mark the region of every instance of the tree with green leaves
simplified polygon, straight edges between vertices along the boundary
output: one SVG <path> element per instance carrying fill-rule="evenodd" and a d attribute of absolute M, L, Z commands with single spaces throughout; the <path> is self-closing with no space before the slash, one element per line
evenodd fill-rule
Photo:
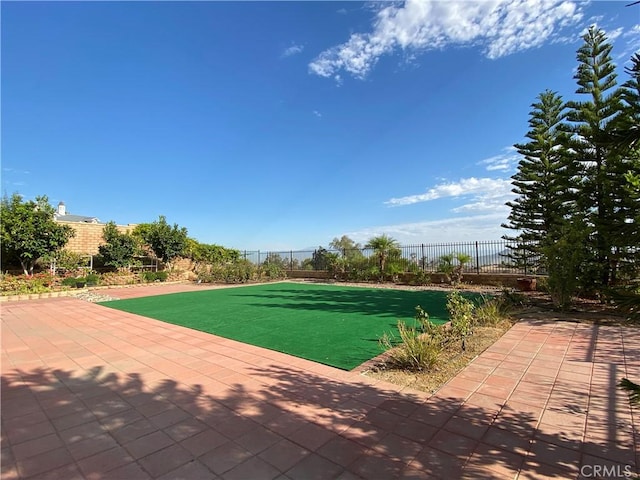
<path fill-rule="evenodd" d="M 99 246 L 99 254 L 103 259 L 104 265 L 113 267 L 119 269 L 129 268 L 133 261 L 134 257 L 139 252 L 139 246 L 135 237 L 128 233 L 123 233 L 119 231 L 115 223 L 112 221 L 106 224 L 103 230 L 103 238 L 105 243 Z"/>
<path fill-rule="evenodd" d="M 11 198 L 4 196 L 1 203 L 0 216 L 0 236 L 3 257 L 7 256 L 17 258 L 21 265 L 25 275 L 32 275 L 35 263 L 39 258 L 57 252 L 65 246 L 69 239 L 75 235 L 75 231 L 70 226 L 57 223 L 54 219 L 55 208 L 50 205 L 46 196 L 38 196 L 35 201 L 23 201 L 19 194 L 13 194 Z"/>
<path fill-rule="evenodd" d="M 443 273 L 451 284 L 456 284 L 461 282 L 465 265 L 469 264 L 472 260 L 471 256 L 462 252 L 454 252 L 452 253 L 446 254 L 439 257 L 438 271 Z"/>
<path fill-rule="evenodd" d="M 356 242 L 346 235 L 344 235 L 340 238 L 334 238 L 329 244 L 330 249 L 338 250 L 343 257 L 350 260 L 359 259 L 363 257 L 362 250 L 361 252 L 362 246 Z"/>
<path fill-rule="evenodd" d="M 542 251 L 544 245 L 553 241 L 562 225 L 568 219 L 571 212 L 572 199 L 569 197 L 575 172 L 575 165 L 566 148 L 570 138 L 569 127 L 565 121 L 567 114 L 564 101 L 556 92 L 546 90 L 539 95 L 536 102 L 532 104 L 529 120 L 529 130 L 526 135 L 528 142 L 514 145 L 521 156 L 516 173 L 512 176 L 513 192 L 517 197 L 506 205 L 511 208 L 507 223 L 501 225 L 518 233 L 512 236 L 506 235 L 503 238 L 514 242 L 514 246 L 509 246 L 510 251 L 508 255 L 515 265 L 528 271 L 534 271 L 544 263 Z"/>
<path fill-rule="evenodd" d="M 167 223 L 165 216 L 159 216 L 158 220 L 150 224 L 139 224 L 134 230 L 134 235 L 138 235 L 151 249 L 157 257 L 171 269 L 173 260 L 183 254 L 187 245 L 188 232 L 186 228 L 180 227 L 176 224 L 172 226 Z"/>
<path fill-rule="evenodd" d="M 224 264 L 233 262 L 240 259 L 240 251 L 235 249 L 231 249 L 215 244 L 207 244 L 201 243 L 192 238 L 187 238 L 184 254 L 194 262 L 196 266 L 205 265 Z"/>
<path fill-rule="evenodd" d="M 625 72 L 631 77 L 622 85 L 623 114 L 615 125 L 612 134 L 612 140 L 613 144 L 624 152 L 628 152 L 640 148 L 640 53 L 635 53 L 630 60 L 631 66 L 625 68 Z"/>
<path fill-rule="evenodd" d="M 636 53 L 630 60 L 631 66 L 624 69 L 631 76 L 622 86 L 622 95 L 623 111 L 614 127 L 613 140 L 614 146 L 622 156 L 619 170 L 623 173 L 624 180 L 622 185 L 623 191 L 617 214 L 621 216 L 622 221 L 618 223 L 619 230 L 613 232 L 614 246 L 619 253 L 618 260 L 622 275 L 631 278 L 637 277 L 640 266 L 640 251 L 636 248 L 640 243 L 640 187 L 640 54 Z"/>
<path fill-rule="evenodd" d="M 585 278 L 582 282 L 595 284 L 597 289 L 606 288 L 612 281 L 617 245 L 624 218 L 619 211 L 627 201 L 623 196 L 624 156 L 610 142 L 623 111 L 622 91 L 617 85 L 615 67 L 611 53 L 613 47 L 603 30 L 593 26 L 583 36 L 584 43 L 577 51 L 578 69 L 574 77 L 578 85 L 576 92 L 583 100 L 568 102 L 568 119 L 572 124 L 572 138 L 569 146 L 579 164 L 581 181 L 577 187 L 579 192 L 577 199 L 578 215 L 591 228 L 586 240 L 593 253 L 585 271 L 591 272 L 592 278 Z"/>
<path fill-rule="evenodd" d="M 329 252 L 321 246 L 317 248 L 319 249 L 314 250 L 312 254 L 311 263 L 313 270 L 329 270 Z"/>
<path fill-rule="evenodd" d="M 365 248 L 369 248 L 373 250 L 376 258 L 377 258 L 380 275 L 380 280 L 384 279 L 386 265 L 389 259 L 397 258 L 400 256 L 401 252 L 398 241 L 384 234 L 383 235 L 377 236 L 370 239 L 365 246 Z"/>

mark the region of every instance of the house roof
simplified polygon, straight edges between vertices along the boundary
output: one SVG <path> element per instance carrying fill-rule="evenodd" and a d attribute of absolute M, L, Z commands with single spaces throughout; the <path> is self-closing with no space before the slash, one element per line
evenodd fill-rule
<path fill-rule="evenodd" d="M 73 215 L 69 214 L 63 215 L 55 214 L 56 220 L 61 221 L 67 222 L 84 223 L 101 223 L 97 217 L 93 217 L 77 215 Z"/>

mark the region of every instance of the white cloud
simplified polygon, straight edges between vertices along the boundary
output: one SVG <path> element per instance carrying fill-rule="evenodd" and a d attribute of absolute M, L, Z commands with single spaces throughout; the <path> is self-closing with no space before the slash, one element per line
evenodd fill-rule
<path fill-rule="evenodd" d="M 622 38 L 616 43 L 616 48 L 618 45 L 623 52 L 618 56 L 625 62 L 629 62 L 629 67 L 630 65 L 629 60 L 634 53 L 640 53 L 640 24 L 637 24 L 622 34 Z"/>
<path fill-rule="evenodd" d="M 500 227 L 501 223 L 506 222 L 507 214 L 503 212 L 484 215 L 477 215 L 439 220 L 371 227 L 344 233 L 357 242 L 366 243 L 371 237 L 386 234 L 396 239 L 402 244 L 481 241 L 490 240 L 499 240 L 506 230 Z"/>
<path fill-rule="evenodd" d="M 313 110 L 313 112 L 312 112 L 316 117 L 321 118 L 322 118 L 322 114 L 318 111 L 317 110 Z"/>
<path fill-rule="evenodd" d="M 404 52 L 440 49 L 450 45 L 481 46 L 486 57 L 494 59 L 520 51 L 536 47 L 560 37 L 560 30 L 575 23 L 582 18 L 582 6 L 574 0 L 516 0 L 448 1 L 408 0 L 402 5 L 393 4 L 378 10 L 370 33 L 353 33 L 347 42 L 324 51 L 308 65 L 310 72 L 325 77 L 334 77 L 342 69 L 357 78 L 364 78 L 381 56 L 399 50 Z"/>
<path fill-rule="evenodd" d="M 512 146 L 503 149 L 504 153 L 479 161 L 477 165 L 484 165 L 487 171 L 512 171 L 517 164 L 520 158 L 516 148 Z"/>
<path fill-rule="evenodd" d="M 281 55 L 282 58 L 284 58 L 299 54 L 300 53 L 304 50 L 304 45 L 303 45 L 294 44 L 289 47 L 285 49 Z"/>
<path fill-rule="evenodd" d="M 495 207 L 500 202 L 504 203 L 506 197 L 511 197 L 511 181 L 507 179 L 503 179 L 479 178 L 471 177 L 469 178 L 464 178 L 457 182 L 443 182 L 427 190 L 425 193 L 390 199 L 385 204 L 392 206 L 401 206 L 430 201 L 442 198 L 451 197 L 473 196 L 473 203 L 466 206 L 458 207 L 453 211 L 474 210 L 478 210 L 478 207 L 483 204 Z"/>
<path fill-rule="evenodd" d="M 17 169 L 10 167 L 2 167 L 2 171 L 9 172 L 13 173 L 26 175 L 30 174 L 30 171 L 26 170 Z"/>
<path fill-rule="evenodd" d="M 609 42 L 613 42 L 624 33 L 624 28 L 620 27 L 615 29 L 607 31 L 606 32 L 607 37 L 609 41 Z"/>

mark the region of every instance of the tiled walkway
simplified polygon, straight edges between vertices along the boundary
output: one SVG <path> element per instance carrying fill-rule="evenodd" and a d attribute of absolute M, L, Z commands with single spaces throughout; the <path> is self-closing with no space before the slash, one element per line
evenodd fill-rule
<path fill-rule="evenodd" d="M 433 396 L 376 382 L 362 376 L 274 352 L 70 298 L 2 303 L 2 479 L 30 478 L 65 479 L 264 479 L 521 478 L 623 478 L 640 464 L 640 412 L 629 408 L 626 396 L 614 386 L 624 376 L 640 381 L 640 330 L 570 323 L 521 322 Z M 150 289 L 132 287 L 117 296 L 149 295 Z M 156 287 L 153 294 L 164 292 L 165 287 Z"/>

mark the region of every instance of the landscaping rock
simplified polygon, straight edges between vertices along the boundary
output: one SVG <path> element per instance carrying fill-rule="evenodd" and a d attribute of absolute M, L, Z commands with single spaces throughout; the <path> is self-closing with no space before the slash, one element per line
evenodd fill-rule
<path fill-rule="evenodd" d="M 119 298 L 99 293 L 88 291 L 82 291 L 69 296 L 94 303 L 99 302 L 110 301 L 115 300 L 119 300 Z"/>

